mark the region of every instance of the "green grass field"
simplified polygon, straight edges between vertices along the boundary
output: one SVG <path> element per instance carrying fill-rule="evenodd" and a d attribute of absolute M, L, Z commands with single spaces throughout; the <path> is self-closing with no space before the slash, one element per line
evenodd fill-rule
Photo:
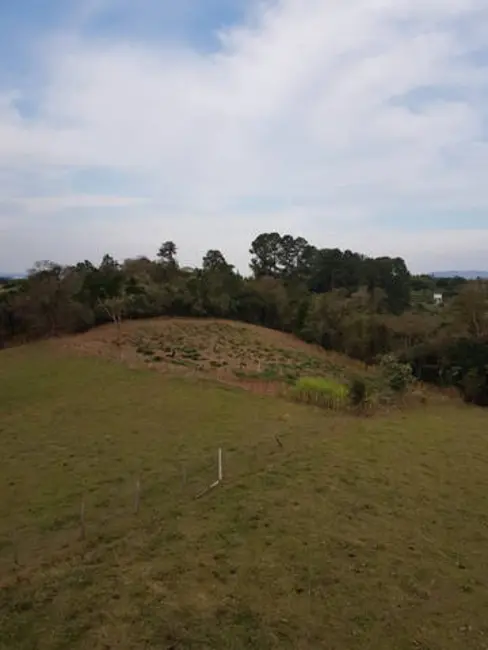
<path fill-rule="evenodd" d="M 193 378 L 174 377 L 145 369 L 132 369 L 114 361 L 77 356 L 47 343 L 0 352 L 0 649 L 5 650 L 273 649 L 388 650 L 488 649 L 488 412 L 452 403 L 369 418 L 341 415 Z M 198 500 L 194 496 L 216 479 L 218 447 L 224 452 L 224 483 Z M 80 506 L 85 501 L 85 539 L 80 539 Z M 141 483 L 140 510 L 135 513 L 136 481 Z"/>

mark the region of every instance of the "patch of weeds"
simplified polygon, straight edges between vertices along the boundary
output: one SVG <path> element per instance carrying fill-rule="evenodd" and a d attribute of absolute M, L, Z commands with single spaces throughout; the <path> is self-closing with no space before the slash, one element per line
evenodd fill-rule
<path fill-rule="evenodd" d="M 294 356 L 292 351 L 280 348 L 278 351 L 281 355 L 282 357 L 286 359 L 290 359 Z"/>
<path fill-rule="evenodd" d="M 173 358 L 174 359 L 170 359 L 170 361 L 172 364 L 186 367 L 193 367 L 193 365 L 190 361 L 186 360 Z"/>
<path fill-rule="evenodd" d="M 137 353 L 142 355 L 145 356 L 152 356 L 154 352 L 153 352 L 152 348 L 151 348 L 147 346 L 148 345 L 144 346 L 141 345 L 136 348 Z"/>
<path fill-rule="evenodd" d="M 277 380 L 281 379 L 281 374 L 278 367 L 274 366 L 268 366 L 261 374 L 260 372 L 260 377 L 267 380 Z"/>
<path fill-rule="evenodd" d="M 185 358 L 194 360 L 198 360 L 202 357 L 201 356 L 197 349 L 193 349 L 189 348 L 191 349 L 183 349 L 182 353 L 182 357 Z"/>
<path fill-rule="evenodd" d="M 283 379 L 287 382 L 286 383 L 294 384 L 300 376 L 294 371 L 287 371 L 284 375 Z"/>
<path fill-rule="evenodd" d="M 301 402 L 312 404 L 326 408 L 339 408 L 345 406 L 347 403 L 349 391 L 347 386 L 329 378 L 317 377 L 301 377 L 295 384 L 292 394 L 295 399 Z"/>
<path fill-rule="evenodd" d="M 367 397 L 367 387 L 365 381 L 359 377 L 354 377 L 350 383 L 349 388 L 349 396 L 350 402 L 353 407 L 360 407 L 365 405 Z"/>

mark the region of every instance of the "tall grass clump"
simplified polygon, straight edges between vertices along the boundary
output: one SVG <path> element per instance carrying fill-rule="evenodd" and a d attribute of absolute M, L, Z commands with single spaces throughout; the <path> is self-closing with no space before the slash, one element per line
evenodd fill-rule
<path fill-rule="evenodd" d="M 347 386 L 329 378 L 317 377 L 301 377 L 296 382 L 292 390 L 292 396 L 298 401 L 309 404 L 314 404 L 326 408 L 340 408 L 347 405 L 349 397 L 349 391 Z"/>

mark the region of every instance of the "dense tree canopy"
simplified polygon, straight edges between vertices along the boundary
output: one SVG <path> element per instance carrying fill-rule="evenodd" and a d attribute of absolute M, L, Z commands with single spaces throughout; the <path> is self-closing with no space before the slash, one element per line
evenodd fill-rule
<path fill-rule="evenodd" d="M 98 266 L 87 260 L 66 268 L 50 260 L 36 263 L 24 280 L 0 280 L 0 346 L 36 338 L 80 331 L 111 320 L 120 324 L 122 318 L 154 317 L 159 315 L 217 317 L 242 320 L 294 333 L 304 339 L 372 363 L 390 351 L 411 363 L 417 376 L 425 380 L 458 385 L 469 400 L 479 403 L 488 402 L 488 283 L 481 281 L 467 281 L 460 278 L 434 278 L 430 276 L 411 276 L 403 259 L 386 257 L 373 258 L 348 250 L 315 247 L 302 238 L 274 232 L 260 234 L 250 245 L 250 277 L 242 277 L 218 250 L 209 250 L 202 259 L 201 269 L 180 268 L 175 242 L 165 240 L 156 252 L 156 260 L 143 257 L 127 259 L 120 263 L 107 254 Z M 443 304 L 435 304 L 435 292 L 443 293 Z"/>

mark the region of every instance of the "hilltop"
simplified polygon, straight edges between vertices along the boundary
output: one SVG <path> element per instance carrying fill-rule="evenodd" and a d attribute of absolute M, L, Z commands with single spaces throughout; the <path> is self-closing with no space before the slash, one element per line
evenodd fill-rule
<path fill-rule="evenodd" d="M 290 334 L 246 323 L 212 319 L 178 318 L 156 318 L 123 322 L 120 331 L 112 324 L 96 328 L 86 333 L 54 342 L 55 346 L 61 346 L 85 355 L 121 359 L 130 365 L 144 365 L 160 372 L 186 376 L 209 377 L 228 384 L 236 384 L 267 392 L 276 390 L 281 383 L 292 383 L 301 376 L 328 377 L 343 381 L 358 373 L 373 377 L 376 371 L 366 369 L 365 364 L 333 351 L 326 351 L 319 346 L 307 343 Z"/>
<path fill-rule="evenodd" d="M 190 268 L 179 264 L 177 246 L 171 239 L 161 244 L 154 260 L 146 257 L 128 258 L 121 263 L 106 253 L 98 266 L 86 259 L 68 267 L 50 261 L 36 262 L 27 278 L 9 283 L 0 292 L 0 347 L 43 338 L 52 338 L 96 328 L 108 322 L 135 321 L 159 317 L 219 319 L 250 324 L 293 334 L 304 341 L 338 353 L 358 360 L 370 366 L 387 358 L 408 365 L 418 379 L 436 384 L 449 382 L 470 403 L 488 405 L 487 347 L 488 329 L 488 283 L 469 282 L 461 278 L 437 279 L 426 276 L 412 276 L 403 258 L 385 256 L 374 258 L 349 250 L 318 248 L 301 237 L 270 232 L 258 234 L 249 248 L 251 276 L 243 277 L 218 249 L 209 249 L 203 257 L 201 265 Z M 146 340 L 143 333 L 138 341 L 121 343 L 120 350 L 134 357 L 132 348 L 138 348 L 137 358 L 163 369 L 178 366 L 196 373 L 225 375 L 233 381 L 254 373 L 256 379 L 280 378 L 291 382 L 296 376 L 296 369 L 304 360 L 285 362 L 280 355 L 274 359 L 255 353 L 238 362 L 238 350 L 225 350 L 221 358 L 214 358 L 212 350 L 195 348 L 190 340 L 173 346 Z M 438 304 L 437 292 L 443 293 L 442 305 Z M 299 377 L 306 368 L 300 367 Z"/>

